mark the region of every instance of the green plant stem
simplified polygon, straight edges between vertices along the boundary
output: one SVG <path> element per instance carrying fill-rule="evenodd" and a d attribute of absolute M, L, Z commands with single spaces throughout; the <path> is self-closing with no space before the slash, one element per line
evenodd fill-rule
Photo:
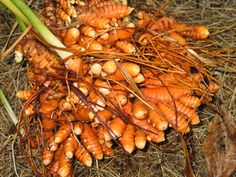
<path fill-rule="evenodd" d="M 35 28 L 42 37 L 50 44 L 58 47 L 65 48 L 65 47 L 61 42 L 60 40 L 56 38 L 52 32 L 44 25 L 34 13 L 27 5 L 23 0 L 11 0 L 20 11 L 26 16 L 29 21 L 31 25 Z M 55 50 L 62 59 L 69 57 L 69 56 L 73 54 L 70 52 L 59 50 Z"/>
<path fill-rule="evenodd" d="M 21 19 L 27 24 L 29 24 L 29 22 L 22 12 L 17 8 L 13 2 L 10 1 L 12 0 L 0 0 L 0 2 L 1 2 L 10 10 L 17 16 Z"/>
<path fill-rule="evenodd" d="M 27 27 L 25 24 L 23 20 L 22 21 L 20 17 L 19 19 L 19 17 L 15 15 L 15 17 L 19 25 L 23 32 L 24 31 L 28 28 Z"/>
<path fill-rule="evenodd" d="M 11 107 L 2 90 L 0 88 L 0 101 L 1 101 L 9 116 L 14 124 L 15 125 L 16 125 L 18 121 L 16 116 Z"/>

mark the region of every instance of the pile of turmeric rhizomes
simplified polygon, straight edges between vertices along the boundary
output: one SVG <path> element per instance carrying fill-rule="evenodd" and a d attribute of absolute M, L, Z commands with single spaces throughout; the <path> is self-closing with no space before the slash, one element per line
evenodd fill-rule
<path fill-rule="evenodd" d="M 173 17 L 155 17 L 145 12 L 138 12 L 130 19 L 133 8 L 114 2 L 93 0 L 86 2 L 76 0 L 72 1 L 61 0 L 57 2 L 47 2 L 45 11 L 48 18 L 45 22 L 50 28 L 57 29 L 55 33 L 62 42 L 67 46 L 68 50 L 75 52 L 72 56 L 64 60 L 58 60 L 57 56 L 43 45 L 31 37 L 26 37 L 17 48 L 18 52 L 22 51 L 24 55 L 29 62 L 28 79 L 32 86 L 30 90 L 17 91 L 17 96 L 25 102 L 20 115 L 18 129 L 23 128 L 25 134 L 21 136 L 22 147 L 29 151 L 33 149 L 41 152 L 42 162 L 45 168 L 41 172 L 35 167 L 32 157 L 27 157 L 37 175 L 54 176 L 73 176 L 73 160 L 76 159 L 83 165 L 91 167 L 93 159 L 100 159 L 114 155 L 113 145 L 117 143 L 126 153 L 131 153 L 136 149 L 144 149 L 148 141 L 156 143 L 163 142 L 165 138 L 164 132 L 168 127 L 172 127 L 177 131 L 183 134 L 190 131 L 190 125 L 197 125 L 200 121 L 196 111 L 200 104 L 209 103 L 217 87 L 209 73 L 205 68 L 200 56 L 193 51 L 187 41 L 189 38 L 203 40 L 210 34 L 205 26 L 195 26 L 177 22 Z M 75 22 L 75 26 L 70 26 Z"/>

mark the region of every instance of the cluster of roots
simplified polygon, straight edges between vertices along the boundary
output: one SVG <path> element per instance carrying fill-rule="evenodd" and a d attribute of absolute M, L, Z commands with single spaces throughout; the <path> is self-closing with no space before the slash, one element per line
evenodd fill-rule
<path fill-rule="evenodd" d="M 75 158 L 83 165 L 90 167 L 94 158 L 99 160 L 114 155 L 114 144 L 118 144 L 126 153 L 132 153 L 136 149 L 144 149 L 148 141 L 155 143 L 163 142 L 165 138 L 164 131 L 170 127 L 183 134 L 190 131 L 190 125 L 195 125 L 201 122 L 196 111 L 200 104 L 205 104 L 210 102 L 218 86 L 211 80 L 213 79 L 187 41 L 208 38 L 209 32 L 205 26 L 194 26 L 177 22 L 173 17 L 154 17 L 144 12 L 138 12 L 132 21 L 128 18 L 133 9 L 128 6 L 113 2 L 92 0 L 86 3 L 78 0 L 58 0 L 58 2 L 48 2 L 45 13 L 50 17 L 47 21 L 47 25 L 57 27 L 63 23 L 54 23 L 56 19 L 69 25 L 72 19 L 83 24 L 73 27 L 68 27 L 62 30 L 57 29 L 55 33 L 68 49 L 75 51 L 74 55 L 64 60 L 58 60 L 56 55 L 34 39 L 26 39 L 18 47 L 29 62 L 28 79 L 32 86 L 30 90 L 17 91 L 17 96 L 25 102 L 20 117 L 18 128 L 24 130 L 21 137 L 23 146 L 30 151 L 36 149 L 41 152 L 42 162 L 45 168 L 42 172 L 36 170 L 33 162 L 29 160 L 36 173 L 43 173 L 48 176 L 73 176 L 73 162 Z"/>

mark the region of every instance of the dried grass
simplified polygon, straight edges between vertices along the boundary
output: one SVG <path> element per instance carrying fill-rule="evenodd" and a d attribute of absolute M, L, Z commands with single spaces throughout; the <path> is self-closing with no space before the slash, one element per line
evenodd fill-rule
<path fill-rule="evenodd" d="M 87 168 L 75 165 L 76 176 L 91 177 L 95 176 L 100 177 L 116 177 L 120 176 L 125 177 L 152 177 L 156 176 L 165 177 L 180 177 L 184 176 L 183 171 L 185 161 L 181 147 L 179 137 L 172 131 L 168 131 L 165 143 L 157 144 L 153 144 L 148 146 L 144 151 L 136 151 L 133 155 L 128 157 L 124 156 L 123 152 L 117 148 L 118 152 L 116 156 L 94 163 L 93 168 Z M 170 14 L 175 16 L 179 21 L 207 25 L 211 33 L 210 40 L 214 41 L 214 45 L 208 49 L 215 50 L 221 48 L 232 48 L 236 46 L 236 0 L 172 0 L 166 10 Z M 216 78 L 226 85 L 231 89 L 221 87 L 212 103 L 205 107 L 200 109 L 201 124 L 192 128 L 191 133 L 185 136 L 190 155 L 192 165 L 196 176 L 205 177 L 207 173 L 206 161 L 204 157 L 203 142 L 207 135 L 207 128 L 209 123 L 215 115 L 214 111 L 220 103 L 227 108 L 229 113 L 236 117 L 236 72 L 235 74 L 236 66 L 229 62 L 222 62 L 219 67 L 210 68 Z M 16 98 L 15 94 L 17 90 L 24 89 L 28 87 L 25 74 L 26 70 L 26 63 L 16 64 L 13 60 L 13 53 L 8 58 L 0 62 L 0 86 L 5 93 L 16 115 L 23 104 Z M 9 176 L 15 176 L 12 152 L 12 145 L 15 128 L 1 105 L 0 110 L 1 121 L 0 124 L 0 156 L 0 176 L 4 177 Z M 2 49 L 10 33 L 11 29 L 15 22 L 13 16 L 5 10 L 0 10 L 0 50 Z M 15 166 L 19 176 L 23 177 L 34 176 L 34 175 L 19 150 L 19 144 L 16 140 L 14 147 Z M 141 7 L 157 9 L 158 1 L 152 0 L 147 0 L 148 6 L 143 6 L 144 2 L 140 1 L 130 1 L 137 7 Z M 222 55 L 232 62 L 236 63 L 236 48 L 230 52 L 226 52 Z M 16 40 L 20 33 L 18 28 L 11 37 L 10 43 Z M 40 0 L 33 2 L 34 8 L 39 9 L 43 6 Z"/>

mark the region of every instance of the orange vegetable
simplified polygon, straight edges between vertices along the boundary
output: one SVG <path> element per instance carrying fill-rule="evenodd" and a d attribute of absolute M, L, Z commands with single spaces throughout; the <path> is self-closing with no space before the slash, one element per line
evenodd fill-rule
<path fill-rule="evenodd" d="M 63 145 L 64 149 L 64 152 L 67 158 L 73 158 L 74 155 L 76 150 L 77 150 L 78 146 L 78 143 L 74 136 L 71 134 L 69 138 L 68 137 L 64 143 L 64 147 Z"/>
<path fill-rule="evenodd" d="M 123 69 L 129 74 L 130 74 L 131 77 L 136 77 L 140 72 L 140 66 L 134 63 L 127 62 L 123 62 L 120 64 Z M 116 71 L 117 72 L 115 72 L 107 77 L 110 79 L 112 79 L 118 81 L 124 81 L 125 79 L 122 73 L 122 72 L 119 67 L 118 67 Z"/>
<path fill-rule="evenodd" d="M 170 107 L 165 104 L 159 102 L 158 105 L 158 107 L 160 110 L 165 116 L 165 117 L 169 123 L 170 124 L 173 126 L 175 126 L 179 132 L 180 131 L 181 133 L 185 132 L 189 132 L 190 130 L 189 125 L 184 116 L 185 115 L 178 113 L 176 116 L 176 111 Z"/>
<path fill-rule="evenodd" d="M 110 27 L 110 20 L 102 16 L 97 16 L 95 13 L 87 12 L 85 13 L 84 13 L 78 16 L 77 18 L 84 23 L 89 25 L 95 28 L 100 29 L 106 29 Z"/>
<path fill-rule="evenodd" d="M 40 94 L 40 107 L 39 112 L 45 117 L 46 117 L 50 118 L 52 115 L 53 111 L 54 111 L 58 108 L 59 104 L 57 100 L 56 99 L 46 100 L 45 97 L 47 97 L 47 93 L 46 95 L 42 94 L 41 96 Z"/>
<path fill-rule="evenodd" d="M 59 0 L 60 7 L 66 12 L 69 16 L 76 17 L 77 15 L 75 7 L 71 5 L 68 1 L 69 0 Z"/>
<path fill-rule="evenodd" d="M 80 122 L 77 122 L 73 123 L 73 128 L 74 132 L 76 135 L 80 135 L 82 133 L 83 129 L 83 124 Z"/>
<path fill-rule="evenodd" d="M 142 88 L 140 89 L 144 96 L 149 100 L 153 102 L 164 101 L 169 102 L 167 101 L 172 101 L 172 97 L 175 100 L 182 96 L 186 95 L 190 95 L 192 94 L 192 90 L 188 89 L 181 88 L 167 87 L 160 87 L 156 88 Z"/>
<path fill-rule="evenodd" d="M 51 53 L 44 47 L 38 43 L 34 40 L 30 39 L 28 39 L 24 41 L 23 46 L 23 50 L 24 56 L 28 58 L 28 59 L 32 64 L 32 65 L 37 67 L 41 69 L 45 69 L 48 72 L 55 72 L 54 66 L 56 68 L 61 68 L 61 66 L 59 62 L 56 57 L 56 55 Z M 39 51 L 41 52 L 38 52 Z"/>
<path fill-rule="evenodd" d="M 51 175 L 57 173 L 57 172 L 59 168 L 59 161 L 58 160 L 54 160 L 54 161 L 51 167 L 50 166 L 49 174 Z"/>
<path fill-rule="evenodd" d="M 59 114 L 57 118 L 57 120 L 64 122 L 69 122 L 67 121 L 72 122 L 77 120 L 75 116 L 71 113 L 70 112 L 66 112 L 62 110 L 63 111 L 59 112 Z"/>
<path fill-rule="evenodd" d="M 17 91 L 16 96 L 23 101 L 27 100 L 33 95 L 33 91 L 31 90 L 19 90 L 21 91 Z"/>
<path fill-rule="evenodd" d="M 81 66 L 80 66 L 82 62 L 81 58 L 77 57 L 73 57 L 75 58 L 72 58 L 65 62 L 65 65 L 67 69 L 75 71 L 77 73 L 79 73 L 81 69 Z"/>
<path fill-rule="evenodd" d="M 61 143 L 65 140 L 66 140 L 69 135 L 70 135 L 71 131 L 71 129 L 70 124 L 62 124 L 57 132 L 56 131 L 55 138 L 55 143 Z"/>
<path fill-rule="evenodd" d="M 107 4 L 106 4 L 102 6 L 97 7 L 92 9 L 93 10 L 92 12 L 96 14 L 110 19 L 115 18 L 122 18 L 128 16 L 133 10 L 134 9 L 130 7 L 122 4 L 114 3 L 109 3 Z"/>
<path fill-rule="evenodd" d="M 170 30 L 174 30 L 179 34 L 182 36 L 188 36 L 192 38 L 200 39 L 204 39 L 208 37 L 209 36 L 209 32 L 207 28 L 204 26 L 197 26 L 199 25 L 194 26 L 190 26 L 186 24 L 182 23 L 176 23 L 175 19 L 174 19 L 171 17 L 163 17 L 156 20 L 157 21 L 152 21 L 149 23 L 147 28 L 161 32 Z"/>
<path fill-rule="evenodd" d="M 62 8 L 58 7 L 56 9 L 56 14 L 58 14 L 58 15 L 66 25 L 69 25 L 71 22 L 71 18 L 70 17 Z"/>
<path fill-rule="evenodd" d="M 102 143 L 102 148 L 103 152 L 106 157 L 110 157 L 114 155 L 114 151 L 113 148 L 110 147 L 106 145 L 106 143 L 104 143 L 103 145 Z"/>
<path fill-rule="evenodd" d="M 90 101 L 94 103 L 98 103 L 98 100 L 101 100 L 102 102 L 102 100 L 98 94 L 93 90 L 91 90 L 88 97 Z"/>
<path fill-rule="evenodd" d="M 134 82 L 138 84 L 142 83 L 146 80 L 145 79 L 142 73 L 140 73 L 135 77 L 133 78 Z"/>
<path fill-rule="evenodd" d="M 96 6 L 97 4 L 101 4 L 99 3 L 104 1 L 102 0 L 88 0 L 88 4 L 90 7 L 94 5 Z"/>
<path fill-rule="evenodd" d="M 115 72 L 117 70 L 117 66 L 115 62 L 116 61 L 110 60 L 109 60 L 105 62 L 102 67 L 103 71 L 107 73 L 107 74 L 111 74 Z"/>
<path fill-rule="evenodd" d="M 54 152 L 55 150 L 56 152 L 59 146 L 56 142 L 55 144 L 55 137 L 53 136 L 54 137 L 50 137 L 49 141 L 47 142 L 48 144 L 48 148 L 49 146 L 50 151 Z"/>
<path fill-rule="evenodd" d="M 162 82 L 159 80 L 155 78 L 146 78 L 144 82 L 145 86 L 145 87 L 150 88 L 156 88 L 160 86 L 163 86 Z"/>
<path fill-rule="evenodd" d="M 42 85 L 44 84 L 46 80 L 46 76 L 44 75 L 42 75 L 42 70 L 39 68 L 29 68 L 27 73 L 27 77 L 29 81 L 38 85 Z"/>
<path fill-rule="evenodd" d="M 54 156 L 54 152 L 50 151 L 46 146 L 43 148 L 42 155 L 42 161 L 45 166 L 50 164 L 52 161 Z"/>
<path fill-rule="evenodd" d="M 104 45 L 105 44 L 107 44 L 107 40 L 109 39 L 109 33 L 107 32 L 100 34 L 98 38 L 97 37 L 98 42 L 99 42 Z M 106 41 L 106 42 L 105 43 L 105 41 Z"/>
<path fill-rule="evenodd" d="M 121 137 L 120 138 L 121 145 L 123 146 L 123 147 L 128 153 L 132 153 L 135 148 L 134 138 L 135 136 L 135 129 L 133 125 L 128 124 L 125 129 Z"/>
<path fill-rule="evenodd" d="M 89 50 L 103 50 L 103 47 L 98 41 L 94 40 L 92 41 L 91 41 L 88 47 Z"/>
<path fill-rule="evenodd" d="M 92 75 L 97 75 L 97 76 L 101 75 L 102 71 L 102 67 L 101 64 L 97 63 L 93 63 L 90 68 L 90 71 Z"/>
<path fill-rule="evenodd" d="M 78 87 L 81 92 L 86 96 L 88 96 L 90 91 L 90 88 L 87 84 L 83 83 L 78 83 Z"/>
<path fill-rule="evenodd" d="M 148 114 L 148 110 L 147 108 L 140 100 L 136 99 L 132 106 L 132 111 L 135 118 L 140 119 L 144 119 L 146 118 Z"/>
<path fill-rule="evenodd" d="M 112 116 L 113 114 L 109 111 L 105 109 L 101 111 L 96 112 L 98 113 L 97 114 L 101 119 L 102 121 L 106 123 Z M 99 122 L 96 118 L 95 121 L 99 123 Z"/>
<path fill-rule="evenodd" d="M 91 167 L 92 165 L 92 158 L 85 148 L 83 146 L 79 145 L 75 153 L 75 157 L 79 160 L 79 162 L 88 167 Z"/>
<path fill-rule="evenodd" d="M 62 111 L 70 111 L 74 108 L 72 108 L 72 104 L 65 99 L 61 99 L 59 103 L 59 110 Z"/>
<path fill-rule="evenodd" d="M 158 129 L 159 130 L 163 131 L 167 129 L 168 127 L 168 123 L 161 115 L 160 116 L 156 110 L 150 109 L 149 111 L 148 122 L 150 122 L 153 126 L 154 127 Z"/>
<path fill-rule="evenodd" d="M 77 4 L 79 6 L 85 6 L 86 5 L 84 1 L 82 0 L 76 0 L 74 1 L 76 2 L 72 3 L 74 0 L 70 0 L 70 3 L 75 4 Z"/>
<path fill-rule="evenodd" d="M 103 157 L 103 153 L 101 144 L 99 143 L 98 138 L 95 133 L 93 129 L 88 124 L 84 124 L 84 129 L 80 136 L 82 142 L 85 147 L 88 151 L 88 152 L 92 153 L 93 157 L 97 159 L 102 159 Z"/>
<path fill-rule="evenodd" d="M 136 125 L 142 128 L 146 129 L 150 126 L 152 126 L 148 123 L 147 119 L 138 119 L 133 116 L 132 117 L 131 121 Z"/>
<path fill-rule="evenodd" d="M 194 110 L 177 101 L 175 102 L 177 110 L 187 116 L 188 119 L 190 120 L 191 124 L 195 125 L 200 123 L 200 121 L 199 117 Z"/>
<path fill-rule="evenodd" d="M 198 107 L 201 103 L 199 98 L 194 96 L 184 96 L 186 95 L 182 96 L 177 100 L 186 106 L 193 108 L 194 108 Z"/>
<path fill-rule="evenodd" d="M 129 116 L 133 115 L 132 108 L 132 104 L 134 103 L 130 103 L 132 102 L 128 99 L 127 103 L 123 106 L 122 106 L 124 113 L 128 114 Z"/>
<path fill-rule="evenodd" d="M 30 104 L 25 108 L 24 113 L 26 116 L 33 116 L 36 112 L 33 104 Z"/>
<path fill-rule="evenodd" d="M 152 21 L 148 24 L 147 28 L 150 29 L 155 30 L 160 32 L 165 31 L 171 30 L 171 26 L 176 23 L 175 19 L 171 17 L 163 17 L 156 20 L 157 21 Z"/>
<path fill-rule="evenodd" d="M 94 119 L 94 114 L 87 108 L 86 107 L 79 104 L 78 103 L 74 112 L 74 116 L 75 116 L 77 120 L 82 121 L 89 121 Z"/>
<path fill-rule="evenodd" d="M 147 140 L 152 142 L 157 143 L 161 142 L 165 140 L 164 132 L 156 129 L 154 127 L 150 126 L 149 125 L 147 129 L 150 131 L 145 131 L 146 137 L 147 135 Z"/>
<path fill-rule="evenodd" d="M 93 38 L 87 36 L 81 35 L 78 40 L 78 45 L 83 47 L 87 48 L 90 43 L 93 39 Z"/>
<path fill-rule="evenodd" d="M 177 30 L 178 33 L 183 36 L 188 36 L 192 38 L 199 39 L 206 39 L 209 35 L 210 34 L 207 28 L 208 27 L 202 26 L 187 26 L 186 24 L 186 27 L 181 29 L 180 28 L 179 30 L 177 25 L 171 28 Z"/>
<path fill-rule="evenodd" d="M 180 80 L 185 80 L 183 79 L 187 76 L 184 74 L 168 73 L 159 73 L 158 76 L 158 78 L 154 76 L 152 76 L 151 74 L 152 78 L 146 78 L 144 82 L 145 86 L 149 88 L 155 88 L 160 86 L 164 86 L 180 84 L 179 83 Z M 151 73 L 149 73 L 143 74 L 147 77 L 150 77 L 150 74 Z"/>
<path fill-rule="evenodd" d="M 168 33 L 168 36 L 178 43 L 182 45 L 186 45 L 186 40 L 180 35 L 175 32 L 170 32 L 172 33 Z"/>
<path fill-rule="evenodd" d="M 69 28 L 66 32 L 63 42 L 67 47 L 69 47 L 76 43 L 77 43 L 78 40 L 80 35 L 80 32 L 78 28 L 72 27 L 73 28 Z"/>
<path fill-rule="evenodd" d="M 112 132 L 116 138 L 119 138 L 123 133 L 126 125 L 124 121 L 118 117 L 114 117 L 116 118 L 112 119 L 109 125 L 109 127 L 112 131 Z M 108 141 L 111 139 L 110 134 L 108 138 L 105 138 L 107 142 Z"/>
<path fill-rule="evenodd" d="M 146 145 L 146 141 L 147 141 L 145 133 L 144 134 L 143 130 L 136 130 L 135 135 L 135 140 L 134 138 L 135 144 L 135 146 L 139 149 L 144 149 L 144 148 Z"/>
<path fill-rule="evenodd" d="M 116 41 L 119 40 L 123 40 L 128 39 L 134 34 L 135 30 L 135 28 L 133 27 L 128 28 L 128 27 L 126 28 L 116 29 L 104 34 L 106 36 L 100 36 L 100 42 L 103 44 L 112 44 Z"/>
<path fill-rule="evenodd" d="M 107 95 L 115 102 L 117 102 L 122 105 L 122 106 L 126 104 L 128 100 L 127 96 L 128 94 L 127 90 L 122 86 L 118 84 L 116 84 L 112 86 L 112 89 L 111 89 L 109 94 Z"/>
<path fill-rule="evenodd" d="M 93 37 L 96 35 L 96 32 L 94 28 L 90 26 L 87 25 L 83 25 L 85 26 L 80 27 L 80 31 L 86 36 Z"/>
<path fill-rule="evenodd" d="M 57 125 L 55 120 L 46 118 L 42 118 L 41 122 L 42 126 L 45 131 L 52 130 L 57 126 L 55 125 Z"/>
<path fill-rule="evenodd" d="M 104 136 L 106 133 L 106 131 L 104 127 L 99 125 L 96 130 L 98 131 L 96 131 L 98 138 L 99 142 L 101 145 L 105 143 L 105 139 Z"/>
<path fill-rule="evenodd" d="M 147 32 L 146 32 L 142 34 L 141 34 L 138 39 L 138 42 L 143 45 L 147 45 L 148 42 L 151 41 L 154 36 L 151 34 Z"/>
<path fill-rule="evenodd" d="M 122 40 L 128 39 L 132 37 L 131 36 L 135 33 L 135 28 L 133 27 L 125 27 L 127 28 L 118 29 L 114 30 L 109 33 L 109 35 L 116 35 L 117 37 L 117 39 Z"/>
<path fill-rule="evenodd" d="M 104 155 L 109 157 L 114 155 L 114 151 L 112 147 L 111 149 L 111 146 L 108 146 L 109 141 L 105 141 L 104 135 L 106 132 L 102 126 L 99 126 L 97 129 L 97 133 L 99 142 L 102 146 L 102 148 Z"/>
<path fill-rule="evenodd" d="M 126 41 L 117 41 L 116 43 L 116 47 L 122 51 L 129 54 L 136 52 L 134 51 L 136 50 L 134 45 Z"/>
<path fill-rule="evenodd" d="M 161 142 L 165 140 L 164 133 L 163 131 L 158 130 L 148 123 L 147 119 L 140 120 L 133 117 L 132 118 L 132 122 L 142 128 L 146 130 L 141 130 L 145 132 L 146 136 L 148 141 L 151 141 L 155 143 Z M 145 131 L 148 130 L 150 131 Z"/>
<path fill-rule="evenodd" d="M 72 160 L 66 157 L 66 156 L 63 150 L 57 155 L 60 157 L 58 157 L 59 165 L 58 171 L 57 173 L 62 177 L 66 177 L 71 173 L 72 169 Z M 62 148 L 63 149 L 63 147 L 61 144 Z"/>

